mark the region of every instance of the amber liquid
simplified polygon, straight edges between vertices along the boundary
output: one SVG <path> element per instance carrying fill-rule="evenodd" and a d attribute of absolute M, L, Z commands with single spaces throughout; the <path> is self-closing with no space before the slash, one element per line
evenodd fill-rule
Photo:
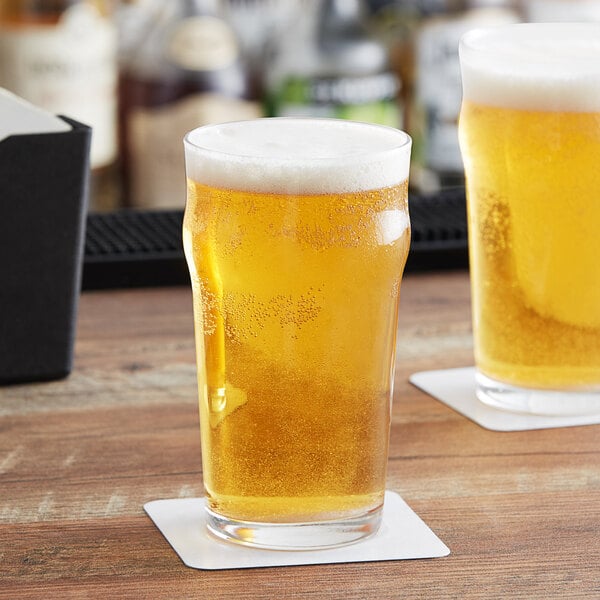
<path fill-rule="evenodd" d="M 278 196 L 214 189 L 189 181 L 183 239 L 193 284 L 198 365 L 204 484 L 212 510 L 233 519 L 266 522 L 290 522 L 323 520 L 364 514 L 383 505 L 390 419 L 390 405 L 400 281 L 409 246 L 406 184 L 382 190 L 336 196 Z"/>
<path fill-rule="evenodd" d="M 600 115 L 591 113 L 564 113 L 512 110 L 478 105 L 465 102 L 461 117 L 461 146 L 464 154 L 468 186 L 476 364 L 485 375 L 501 381 L 527 387 L 562 389 L 600 389 L 600 236 L 598 232 L 600 217 Z"/>

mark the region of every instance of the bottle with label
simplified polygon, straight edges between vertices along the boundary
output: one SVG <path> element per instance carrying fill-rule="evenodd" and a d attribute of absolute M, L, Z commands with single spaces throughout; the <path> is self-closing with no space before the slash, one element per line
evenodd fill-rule
<path fill-rule="evenodd" d="M 158 13 L 159 7 L 158 0 L 117 0 L 114 12 L 114 19 L 118 31 L 119 45 L 118 43 L 119 64 L 126 60 L 131 53 L 140 43 L 143 38 L 151 27 L 154 19 Z"/>
<path fill-rule="evenodd" d="M 369 4 L 371 12 L 370 25 L 375 31 L 378 38 L 382 40 L 388 49 L 392 69 L 397 73 L 402 85 L 400 91 L 401 106 L 403 106 L 403 130 L 412 131 L 411 119 L 412 115 L 411 108 L 415 82 L 415 66 L 414 53 L 415 37 L 418 31 L 423 15 L 422 0 L 370 0 Z"/>
<path fill-rule="evenodd" d="M 232 29 L 219 14 L 217 3 L 212 0 L 175 0 L 158 3 L 150 30 L 130 53 L 122 67 L 121 78 L 120 127 L 122 157 L 128 204 L 135 207 L 158 208 L 181 207 L 185 206 L 186 190 L 182 139 L 187 132 L 200 125 L 258 117 L 262 115 L 259 103 L 255 101 L 238 47 L 237 39 Z"/>
<path fill-rule="evenodd" d="M 75 119 L 92 127 L 91 164 L 92 168 L 90 206 L 91 210 L 107 210 L 115 207 L 119 199 L 116 164 L 117 154 L 116 124 L 117 98 L 117 42 L 115 28 L 110 18 L 108 0 L 1 0 L 0 5 L 0 85 L 46 110 Z"/>
<path fill-rule="evenodd" d="M 464 174 L 458 139 L 458 120 L 462 98 L 462 91 L 458 51 L 459 39 L 470 29 L 520 22 L 520 17 L 511 0 L 468 0 L 460 3 L 452 1 L 442 3 L 438 0 L 433 0 L 429 16 L 425 19 L 416 40 L 416 84 L 413 107 L 413 128 L 410 132 L 414 142 L 413 163 L 411 173 L 412 184 L 424 193 L 435 192 L 442 188 L 464 184 Z"/>
<path fill-rule="evenodd" d="M 303 1 L 311 2 L 314 0 L 221 0 L 224 15 L 228 23 L 232 26 L 238 37 L 241 50 L 251 74 L 253 87 L 257 89 L 259 97 L 263 95 L 265 68 L 273 40 L 279 39 L 281 32 L 286 30 L 296 17 L 300 6 Z"/>
<path fill-rule="evenodd" d="M 388 54 L 384 44 L 370 35 L 364 24 L 363 6 L 361 0 L 322 0 L 302 4 L 303 10 L 293 28 L 281 38 L 267 84 L 267 112 L 273 116 L 310 116 L 344 118 L 398 127 L 402 125 L 399 98 L 400 82 L 397 76 L 389 67 Z"/>

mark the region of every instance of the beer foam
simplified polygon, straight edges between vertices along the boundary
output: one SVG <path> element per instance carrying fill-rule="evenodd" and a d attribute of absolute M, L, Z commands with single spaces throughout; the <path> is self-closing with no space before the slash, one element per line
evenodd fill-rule
<path fill-rule="evenodd" d="M 460 43 L 460 53 L 464 99 L 493 106 L 529 110 L 577 112 L 600 112 L 600 23 L 527 23 L 487 29 L 472 30 L 463 36 Z"/>
<path fill-rule="evenodd" d="M 393 128 L 333 119 L 266 118 L 200 127 L 187 134 L 185 142 L 187 176 L 193 180 L 213 187 L 267 193 L 304 194 L 317 194 L 364 191 L 397 185 L 408 179 L 411 142 L 410 137 L 402 131 Z"/>

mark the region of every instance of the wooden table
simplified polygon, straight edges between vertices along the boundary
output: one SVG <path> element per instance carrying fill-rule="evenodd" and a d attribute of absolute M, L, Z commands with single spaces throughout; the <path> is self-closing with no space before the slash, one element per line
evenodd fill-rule
<path fill-rule="evenodd" d="M 497 434 L 483 429 L 408 384 L 408 374 L 420 370 L 471 365 L 472 359 L 468 275 L 459 273 L 408 275 L 403 284 L 388 486 L 399 493 L 453 551 L 442 559 L 210 572 L 185 568 L 141 507 L 151 499 L 202 496 L 190 291 L 184 288 L 95 292 L 82 295 L 74 373 L 65 381 L 0 388 L 0 598 L 229 598 L 342 598 L 346 600 L 416 598 L 600 598 L 600 426 Z"/>

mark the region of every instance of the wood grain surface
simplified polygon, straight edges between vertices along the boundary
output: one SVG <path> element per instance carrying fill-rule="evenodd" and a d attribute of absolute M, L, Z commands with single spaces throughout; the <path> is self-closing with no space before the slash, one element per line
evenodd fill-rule
<path fill-rule="evenodd" d="M 291 598 L 360 600 L 406 598 L 600 598 L 600 426 L 508 433 L 488 432 L 408 384 L 408 375 L 418 370 L 467 366 L 473 362 L 467 273 L 409 275 L 403 283 L 389 468 L 388 488 L 398 492 L 453 551 L 442 559 L 207 572 L 186 568 L 145 514 L 141 505 L 151 499 L 202 496 L 191 294 L 186 288 L 92 292 L 82 296 L 74 372 L 65 381 L 0 388 L 0 599 L 46 598 L 267 599 Z"/>

